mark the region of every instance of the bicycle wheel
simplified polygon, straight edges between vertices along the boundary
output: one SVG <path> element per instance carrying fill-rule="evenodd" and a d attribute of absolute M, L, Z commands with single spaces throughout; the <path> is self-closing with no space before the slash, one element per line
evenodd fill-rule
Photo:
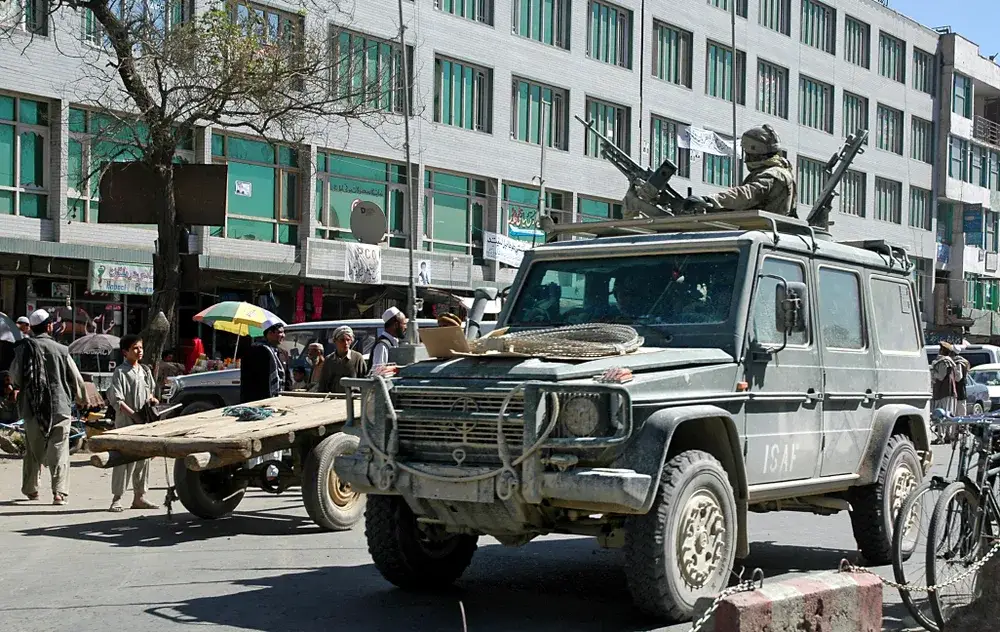
<path fill-rule="evenodd" d="M 921 483 L 908 494 L 901 505 L 894 523 L 892 549 L 892 563 L 895 582 L 904 585 L 925 585 L 927 581 L 926 548 L 930 531 L 930 521 L 938 499 L 947 485 L 946 481 L 939 479 L 930 479 Z M 902 601 L 916 622 L 931 632 L 939 632 L 926 594 L 898 589 Z"/>
<path fill-rule="evenodd" d="M 927 567 L 928 585 L 942 587 L 928 594 L 928 600 L 938 629 L 942 629 L 955 610 L 971 603 L 977 596 L 977 579 L 975 571 L 957 581 L 952 580 L 969 570 L 988 553 L 1000 527 L 1000 517 L 995 512 L 991 503 L 981 508 L 978 490 L 973 486 L 960 481 L 949 485 L 940 495 L 930 522 L 930 536 L 927 548 Z"/>

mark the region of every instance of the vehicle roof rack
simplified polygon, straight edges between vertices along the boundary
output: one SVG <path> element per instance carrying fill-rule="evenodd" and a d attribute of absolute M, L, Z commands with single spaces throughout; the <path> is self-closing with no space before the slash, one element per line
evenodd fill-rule
<path fill-rule="evenodd" d="M 594 222 L 556 223 L 550 220 L 542 222 L 542 228 L 545 232 L 547 241 L 551 241 L 562 235 L 591 235 L 596 237 L 645 235 L 650 234 L 686 232 L 702 232 L 714 230 L 733 231 L 762 231 L 771 233 L 777 244 L 781 234 L 791 234 L 810 237 L 814 251 L 817 239 L 828 238 L 828 233 L 818 231 L 803 220 L 757 210 L 743 211 L 724 211 L 687 215 L 613 220 Z"/>
<path fill-rule="evenodd" d="M 892 244 L 884 239 L 870 239 L 872 240 L 844 241 L 839 243 L 850 246 L 871 251 L 883 256 L 890 268 L 898 264 L 901 266 L 904 271 L 909 271 L 915 266 L 904 247 Z"/>

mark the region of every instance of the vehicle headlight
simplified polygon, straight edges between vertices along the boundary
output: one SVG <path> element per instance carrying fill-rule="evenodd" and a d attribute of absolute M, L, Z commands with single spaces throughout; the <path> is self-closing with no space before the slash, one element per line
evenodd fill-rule
<path fill-rule="evenodd" d="M 605 399 L 598 396 L 574 395 L 564 399 L 561 403 L 558 422 L 569 435 L 579 438 L 599 436 L 605 434 L 608 421 L 608 412 L 605 405 Z"/>

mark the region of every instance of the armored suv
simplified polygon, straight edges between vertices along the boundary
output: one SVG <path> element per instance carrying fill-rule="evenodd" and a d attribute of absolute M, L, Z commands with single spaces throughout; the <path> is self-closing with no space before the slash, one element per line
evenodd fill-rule
<path fill-rule="evenodd" d="M 638 351 L 594 359 L 556 352 L 534 357 L 497 353 L 427 360 L 402 368 L 396 376 L 350 381 L 361 389 L 361 415 L 348 425 L 362 439 L 357 453 L 337 458 L 336 473 L 356 490 L 368 493 L 366 536 L 375 565 L 389 582 L 405 588 L 444 586 L 456 580 L 469 564 L 482 534 L 514 547 L 548 532 L 592 535 L 605 547 L 624 547 L 627 584 L 638 608 L 673 621 L 691 618 L 698 598 L 715 595 L 728 584 L 735 559 L 748 556 L 748 514 L 792 510 L 826 515 L 849 511 L 857 544 L 871 565 L 889 562 L 894 514 L 907 493 L 923 479 L 930 465 L 928 414 L 929 380 L 919 315 L 905 252 L 882 242 L 838 244 L 801 221 L 753 211 L 585 224 L 577 229 L 597 238 L 549 243 L 527 252 L 496 326 L 510 333 L 613 322 L 630 326 L 644 339 Z"/>

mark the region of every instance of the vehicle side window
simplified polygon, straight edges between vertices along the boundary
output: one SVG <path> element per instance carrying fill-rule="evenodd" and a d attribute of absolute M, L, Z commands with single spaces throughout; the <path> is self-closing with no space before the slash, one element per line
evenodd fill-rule
<path fill-rule="evenodd" d="M 759 279 L 754 315 L 754 336 L 757 343 L 764 345 L 780 345 L 784 340 L 784 333 L 775 329 L 775 293 L 779 283 L 777 279 L 766 277 Z M 782 277 L 788 282 L 804 282 L 805 270 L 803 265 L 795 261 L 766 256 L 761 267 L 761 274 L 769 274 Z M 807 332 L 795 332 L 788 335 L 788 345 L 804 345 L 808 343 Z"/>
<path fill-rule="evenodd" d="M 279 346 L 287 355 L 290 364 L 292 364 L 304 362 L 306 349 L 311 342 L 325 342 L 322 331 L 314 329 L 295 329 L 293 330 L 286 330 L 286 334 L 285 338 Z"/>
<path fill-rule="evenodd" d="M 819 271 L 819 287 L 820 319 L 825 348 L 848 349 L 864 349 L 865 341 L 860 294 L 860 280 L 857 274 L 843 270 L 821 267 Z"/>
<path fill-rule="evenodd" d="M 917 315 L 913 305 L 911 289 L 909 283 L 877 278 L 871 278 L 871 289 L 875 328 L 877 333 L 879 350 L 893 352 L 917 353 L 920 349 L 920 339 L 917 327 Z"/>

